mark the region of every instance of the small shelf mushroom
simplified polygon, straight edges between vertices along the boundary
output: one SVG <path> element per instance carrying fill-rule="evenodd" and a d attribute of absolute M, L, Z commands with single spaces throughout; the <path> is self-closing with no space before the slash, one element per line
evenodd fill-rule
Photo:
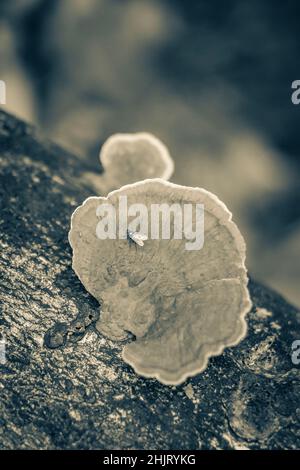
<path fill-rule="evenodd" d="M 90 197 L 73 213 L 69 238 L 73 251 L 73 268 L 87 290 L 101 302 L 101 315 L 96 327 L 101 333 L 114 340 L 125 340 L 130 332 L 136 339 L 124 346 L 123 355 L 124 361 L 131 365 L 138 374 L 147 377 L 153 377 L 165 384 L 181 384 L 186 378 L 205 370 L 209 356 L 220 354 L 224 348 L 238 343 L 246 334 L 245 314 L 252 308 L 247 287 L 248 280 L 245 265 L 245 243 L 237 227 L 231 220 L 231 213 L 216 196 L 200 188 L 192 188 L 173 184 L 160 179 L 150 179 L 125 186 L 103 197 Z M 201 204 L 204 208 L 204 244 L 200 250 L 186 250 L 186 238 L 152 239 L 150 233 L 143 246 L 131 246 L 126 238 L 99 239 L 96 234 L 100 206 L 109 204 L 117 209 L 121 196 L 126 196 L 128 205 L 142 203 L 150 212 L 153 205 L 167 204 L 182 207 L 187 204 Z M 175 217 L 170 216 L 171 229 L 175 229 Z M 115 228 L 118 234 L 120 220 L 117 216 Z M 149 220 L 149 232 L 153 222 Z"/>
<path fill-rule="evenodd" d="M 105 194 L 124 185 L 149 178 L 160 178 L 169 180 L 174 170 L 174 163 L 166 147 L 160 140 L 150 133 L 140 132 L 141 133 L 126 134 L 118 133 L 109 137 L 103 145 L 99 157 L 105 173 L 98 175 L 86 173 L 85 177 L 91 183 L 98 193 Z"/>

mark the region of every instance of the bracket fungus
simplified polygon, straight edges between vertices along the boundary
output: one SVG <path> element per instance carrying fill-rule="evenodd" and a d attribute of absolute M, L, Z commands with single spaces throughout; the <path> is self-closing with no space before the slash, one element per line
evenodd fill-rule
<path fill-rule="evenodd" d="M 72 217 L 69 238 L 73 251 L 73 268 L 85 287 L 101 304 L 101 314 L 96 327 L 101 333 L 113 340 L 126 340 L 134 335 L 135 340 L 126 343 L 123 350 L 123 359 L 139 374 L 146 377 L 153 377 L 165 384 L 176 385 L 204 370 L 210 357 L 221 353 L 225 347 L 236 345 L 246 334 L 245 314 L 252 308 L 247 286 L 248 280 L 245 265 L 245 243 L 237 227 L 231 220 L 232 215 L 223 203 L 213 194 L 203 189 L 187 187 L 167 182 L 161 179 L 150 179 L 124 186 L 105 197 L 90 197 L 76 209 Z M 186 205 L 201 205 L 204 209 L 204 242 L 201 249 L 187 249 L 184 237 L 148 237 L 143 246 L 131 246 L 125 236 L 118 236 L 124 214 L 119 208 L 121 196 L 126 196 L 128 208 L 142 203 L 151 214 L 152 208 L 166 204 L 170 207 L 182 208 Z M 117 235 L 106 239 L 99 239 L 96 233 L 101 207 L 114 206 L 116 217 L 113 224 Z M 172 234 L 175 229 L 175 214 L 171 210 L 169 220 Z M 128 223 L 134 223 L 133 212 L 128 211 Z M 151 234 L 154 222 L 152 218 L 148 221 Z"/>
<path fill-rule="evenodd" d="M 105 141 L 101 149 L 99 157 L 105 173 L 98 176 L 90 175 L 90 179 L 94 186 L 101 190 L 101 194 L 105 194 L 124 185 L 149 178 L 161 178 L 168 181 L 174 170 L 174 163 L 166 147 L 160 140 L 150 133 L 142 132 L 132 134 L 120 133 L 114 134 Z"/>

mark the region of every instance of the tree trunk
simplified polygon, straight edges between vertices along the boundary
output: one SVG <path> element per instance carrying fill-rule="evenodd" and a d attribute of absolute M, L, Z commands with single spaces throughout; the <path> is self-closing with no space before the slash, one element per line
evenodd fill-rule
<path fill-rule="evenodd" d="M 292 362 L 292 341 L 300 339 L 299 313 L 278 295 L 255 282 L 249 284 L 254 307 L 248 317 L 249 330 L 246 339 L 237 346 L 226 350 L 222 355 L 211 359 L 205 371 L 178 387 L 164 386 L 155 380 L 139 377 L 120 357 L 122 345 L 103 338 L 94 330 L 93 321 L 98 314 L 98 304 L 85 290 L 71 268 L 71 250 L 67 239 L 71 213 L 88 196 L 93 195 L 85 173 L 99 172 L 96 162 L 93 168 L 40 136 L 34 129 L 4 112 L 0 112 L 1 250 L 1 305 L 2 350 L 0 370 L 0 447 L 6 449 L 55 449 L 133 449 L 179 449 L 300 448 L 299 365 Z M 87 328 L 71 335 L 65 342 L 66 332 L 76 319 Z"/>

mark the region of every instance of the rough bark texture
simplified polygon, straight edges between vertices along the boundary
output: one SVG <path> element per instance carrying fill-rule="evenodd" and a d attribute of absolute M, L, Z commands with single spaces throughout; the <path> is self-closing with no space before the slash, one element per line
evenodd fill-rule
<path fill-rule="evenodd" d="M 247 338 L 238 346 L 226 350 L 224 354 L 211 360 L 205 372 L 177 387 L 164 386 L 156 381 L 139 377 L 120 358 L 122 344 L 114 343 L 100 336 L 93 328 L 93 321 L 98 315 L 98 303 L 86 292 L 71 268 L 71 251 L 67 237 L 71 213 L 91 192 L 83 173 L 98 169 L 84 167 L 84 163 L 41 137 L 30 127 L 1 111 L 0 115 L 1 249 L 1 329 L 6 341 L 6 362 L 0 366 L 0 446 L 5 449 L 26 448 L 73 449 L 96 448 L 143 449 L 300 448 L 299 366 L 293 365 L 291 358 L 292 340 L 300 339 L 299 312 L 275 293 L 254 282 L 249 285 L 254 307 L 248 316 L 249 330 Z M 66 330 L 76 330 L 75 318 L 86 331 L 71 333 L 68 342 L 64 340 Z M 62 335 L 54 334 L 52 326 L 61 322 L 55 329 Z"/>

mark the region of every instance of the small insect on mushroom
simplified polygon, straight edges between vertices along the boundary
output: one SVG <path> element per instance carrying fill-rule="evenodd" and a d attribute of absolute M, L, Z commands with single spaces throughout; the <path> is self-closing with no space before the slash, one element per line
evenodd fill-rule
<path fill-rule="evenodd" d="M 148 237 L 146 235 L 136 232 L 127 229 L 127 238 L 130 243 L 132 241 L 141 247 L 144 246 L 144 241 L 146 241 Z"/>

